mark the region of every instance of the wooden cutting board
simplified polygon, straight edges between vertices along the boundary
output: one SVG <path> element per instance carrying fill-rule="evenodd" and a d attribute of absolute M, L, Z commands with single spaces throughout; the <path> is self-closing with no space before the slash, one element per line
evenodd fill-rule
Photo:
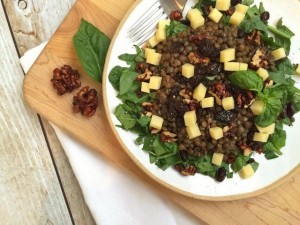
<path fill-rule="evenodd" d="M 109 127 L 102 101 L 102 91 L 101 84 L 97 83 L 89 78 L 85 73 L 75 53 L 72 43 L 72 37 L 79 28 L 81 17 L 92 23 L 100 29 L 110 37 L 112 37 L 124 15 L 135 2 L 134 0 L 78 0 L 63 22 L 53 36 L 44 50 L 26 76 L 25 75 L 23 90 L 25 98 L 31 107 L 42 116 L 57 125 L 65 131 L 88 146 L 99 152 L 106 158 L 112 162 L 121 169 L 133 175 L 147 184 L 165 198 L 170 200 L 184 208 L 189 212 L 197 217 L 203 222 L 211 224 L 300 224 L 300 172 L 296 173 L 282 185 L 256 197 L 241 200 L 229 201 L 221 201 L 217 202 L 200 200 L 178 194 L 160 185 L 150 178 L 138 168 L 122 149 L 114 136 L 112 131 Z M 52 77 L 53 68 L 60 67 L 65 64 L 71 65 L 74 68 L 78 69 L 81 75 L 82 86 L 86 85 L 95 88 L 99 91 L 100 99 L 100 104 L 95 115 L 90 118 L 86 118 L 79 114 L 73 114 L 71 105 L 74 93 L 58 96 L 52 87 L 50 80 Z"/>

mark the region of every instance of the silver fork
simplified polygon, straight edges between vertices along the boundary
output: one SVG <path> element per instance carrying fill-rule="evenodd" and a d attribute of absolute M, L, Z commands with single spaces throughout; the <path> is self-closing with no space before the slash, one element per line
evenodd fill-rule
<path fill-rule="evenodd" d="M 187 0 L 154 0 L 152 5 L 149 8 L 145 14 L 138 18 L 136 23 L 129 30 L 129 36 L 134 44 L 140 46 L 148 40 L 154 33 L 157 23 L 161 20 L 168 18 L 169 15 L 171 11 L 177 10 L 182 11 L 184 7 Z"/>

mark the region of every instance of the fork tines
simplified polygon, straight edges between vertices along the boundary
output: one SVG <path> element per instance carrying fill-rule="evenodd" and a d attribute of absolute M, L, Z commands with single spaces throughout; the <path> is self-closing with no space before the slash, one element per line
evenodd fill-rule
<path fill-rule="evenodd" d="M 158 22 L 163 19 L 167 18 L 167 16 L 164 11 L 159 1 L 157 0 L 156 0 L 142 16 L 138 18 L 136 24 L 132 26 L 129 30 L 129 36 L 133 43 L 139 46 L 141 45 L 152 36 L 155 30 L 155 28 Z"/>

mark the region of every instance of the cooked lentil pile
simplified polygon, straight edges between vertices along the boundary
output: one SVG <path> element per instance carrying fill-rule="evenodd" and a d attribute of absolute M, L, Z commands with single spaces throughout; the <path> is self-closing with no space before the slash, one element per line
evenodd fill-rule
<path fill-rule="evenodd" d="M 159 67 L 146 64 L 145 67 L 150 69 L 153 74 L 159 74 L 162 78 L 162 84 L 160 89 L 156 93 L 156 100 L 153 107 L 152 113 L 156 115 L 161 116 L 164 120 L 162 131 L 167 131 L 176 134 L 180 150 L 194 156 L 200 157 L 210 152 L 216 152 L 223 153 L 225 161 L 229 160 L 228 155 L 235 153 L 237 148 L 244 148 L 244 146 L 251 146 L 253 150 L 261 151 L 261 145 L 257 142 L 252 142 L 253 134 L 255 127 L 253 121 L 253 115 L 251 111 L 248 107 L 254 98 L 254 93 L 250 91 L 244 91 L 230 84 L 228 77 L 229 72 L 224 70 L 223 63 L 220 63 L 220 51 L 230 48 L 236 48 L 236 61 L 246 63 L 255 66 L 251 64 L 256 52 L 260 50 L 265 53 L 266 68 L 270 69 L 274 69 L 275 65 L 274 60 L 272 60 L 271 51 L 260 42 L 258 34 L 252 33 L 247 35 L 235 26 L 229 25 L 225 25 L 221 22 L 217 24 L 209 21 L 204 25 L 194 31 L 191 27 L 177 35 L 168 38 L 164 41 L 156 46 L 156 51 L 162 55 Z M 198 101 L 193 98 L 193 90 L 201 83 L 207 87 L 208 91 L 205 97 L 213 97 L 221 100 L 225 97 L 233 96 L 235 100 L 235 109 L 227 111 L 223 109 L 222 105 L 217 101 L 213 108 L 202 108 Z M 184 115 L 189 110 L 196 110 L 197 122 L 202 135 L 193 139 L 189 139 L 185 128 Z M 182 75 L 181 67 L 186 63 L 190 63 L 195 65 L 195 72 L 194 76 L 188 79 Z M 224 133 L 224 137 L 217 140 L 210 137 L 209 128 L 217 126 L 223 128 Z"/>

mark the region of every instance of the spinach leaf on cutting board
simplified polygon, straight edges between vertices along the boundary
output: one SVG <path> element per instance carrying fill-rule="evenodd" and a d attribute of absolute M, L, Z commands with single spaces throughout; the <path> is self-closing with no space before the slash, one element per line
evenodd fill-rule
<path fill-rule="evenodd" d="M 82 18 L 81 23 L 79 30 L 76 33 L 73 38 L 73 44 L 77 55 L 83 67 L 87 73 L 90 77 L 97 81 L 102 82 L 102 77 L 105 60 L 107 51 L 110 43 L 110 39 L 102 32 L 93 25 Z"/>

